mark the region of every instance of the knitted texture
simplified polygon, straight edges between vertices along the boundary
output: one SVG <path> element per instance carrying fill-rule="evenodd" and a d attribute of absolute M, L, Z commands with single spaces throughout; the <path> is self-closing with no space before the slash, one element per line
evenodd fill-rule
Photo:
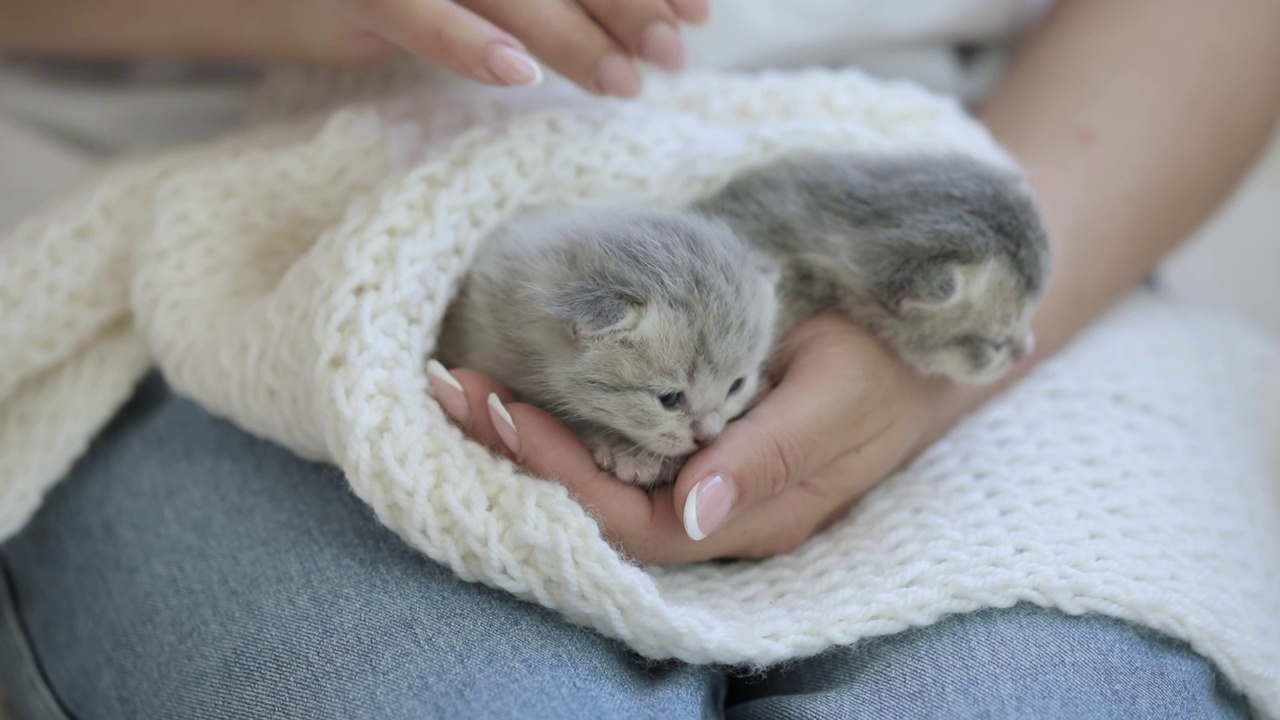
<path fill-rule="evenodd" d="M 303 101 L 281 101 L 262 124 L 217 142 L 117 165 L 0 241 L 0 530 L 14 533 L 148 366 L 157 363 L 175 389 L 253 433 L 342 468 L 355 493 L 409 544 L 461 575 L 544 605 L 654 658 L 766 665 L 934 621 L 947 614 L 1028 601 L 1072 613 L 1099 612 L 1140 623 L 1182 639 L 1215 662 L 1264 715 L 1280 718 L 1280 449 L 1280 351 L 1250 327 L 1151 296 L 1137 296 L 864 499 L 847 517 L 791 555 L 761 562 L 646 568 L 626 563 L 603 541 L 598 527 L 559 485 L 527 477 L 460 434 L 430 398 L 423 368 L 443 313 L 481 238 L 519 208 L 551 202 L 594 202 L 631 198 L 672 205 L 709 191 L 739 170 L 797 151 L 825 148 L 898 152 L 957 150 L 997 163 L 1009 162 L 984 131 L 949 100 L 845 71 L 755 75 L 705 74 L 655 82 L 639 104 L 592 100 L 558 85 L 526 92 L 415 86 L 323 111 Z"/>

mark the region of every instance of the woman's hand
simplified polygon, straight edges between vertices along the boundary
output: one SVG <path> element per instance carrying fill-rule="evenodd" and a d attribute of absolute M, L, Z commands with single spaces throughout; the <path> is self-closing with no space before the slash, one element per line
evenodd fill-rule
<path fill-rule="evenodd" d="M 597 467 L 588 451 L 567 428 L 541 409 L 513 401 L 509 393 L 491 378 L 465 369 L 453 370 L 454 387 L 435 365 L 430 379 L 437 398 L 470 435 L 520 461 L 531 474 L 561 482 L 599 521 L 605 533 L 621 552 L 641 562 L 666 564 L 729 557 L 766 557 L 791 551 L 843 513 L 851 504 L 901 465 L 938 432 L 942 398 L 950 396 L 949 384 L 921 378 L 868 332 L 838 314 L 826 314 L 800 325 L 782 342 L 771 373 L 775 386 L 743 419 L 731 424 L 712 445 L 689 458 L 674 485 L 650 491 L 623 483 Z"/>
<path fill-rule="evenodd" d="M 474 80 L 491 85 L 533 85 L 542 77 L 534 57 L 592 93 L 631 97 L 641 89 L 637 58 L 667 70 L 680 70 L 685 60 L 679 25 L 706 20 L 708 0 L 438 0 L 255 0 L 251 2 L 220 0 L 97 0 L 0 0 L 0 46 L 61 54 L 281 59 L 339 65 L 367 65 L 385 60 L 399 49 L 418 55 Z"/>
<path fill-rule="evenodd" d="M 484 83 L 500 85 L 531 85 L 541 76 L 531 54 L 588 91 L 630 97 L 639 92 L 642 82 L 633 58 L 643 59 L 667 70 L 681 69 L 685 57 L 678 29 L 680 22 L 701 22 L 707 15 L 707 0 L 581 0 L 575 4 L 561 0 L 319 0 L 303 1 L 304 11 L 331 3 L 331 21 L 353 33 L 371 35 L 388 47 L 395 46 L 435 62 L 458 73 Z"/>

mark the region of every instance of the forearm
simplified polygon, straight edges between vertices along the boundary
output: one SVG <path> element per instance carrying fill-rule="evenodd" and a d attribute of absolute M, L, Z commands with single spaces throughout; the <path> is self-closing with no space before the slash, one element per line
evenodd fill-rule
<path fill-rule="evenodd" d="M 0 0 L 0 45 L 7 48 L 62 55 L 103 56 L 164 54 L 169 45 L 175 50 L 187 43 L 190 27 L 218 28 L 222 23 L 214 3 L 198 0 L 188 3 L 175 0 Z"/>
<path fill-rule="evenodd" d="M 1236 0 L 1226 5 L 1194 0 L 1064 0 L 1026 46 L 980 116 L 994 135 L 1029 171 L 1049 228 L 1055 259 L 1053 280 L 1036 316 L 1037 353 L 1018 373 L 1057 351 L 1135 285 L 1212 214 L 1248 170 L 1275 125 L 1280 101 L 1280 5 L 1272 0 Z M 1001 389 L 993 388 L 952 392 L 949 412 L 961 413 Z"/>
<path fill-rule="evenodd" d="M 0 48 L 69 57 L 220 59 L 277 58 L 310 60 L 318 51 L 332 45 L 329 14 L 313 11 L 308 15 L 306 3 L 259 0 L 0 0 Z"/>

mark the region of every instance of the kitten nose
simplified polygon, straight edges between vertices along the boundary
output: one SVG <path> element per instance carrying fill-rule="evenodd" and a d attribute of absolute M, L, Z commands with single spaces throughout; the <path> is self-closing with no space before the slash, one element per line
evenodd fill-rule
<path fill-rule="evenodd" d="M 694 421 L 691 426 L 693 440 L 701 447 L 712 443 L 722 430 L 724 424 L 719 412 L 712 412 Z"/>

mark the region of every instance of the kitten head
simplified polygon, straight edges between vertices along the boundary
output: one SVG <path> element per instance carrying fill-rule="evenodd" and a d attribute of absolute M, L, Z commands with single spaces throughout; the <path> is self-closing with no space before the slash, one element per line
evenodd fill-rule
<path fill-rule="evenodd" d="M 567 219 L 556 232 L 573 234 L 573 242 L 562 243 L 558 260 L 565 269 L 565 281 L 545 294 L 546 308 L 557 319 L 569 348 L 565 361 L 544 370 L 545 393 L 560 414 L 609 428 L 657 456 L 684 456 L 715 439 L 729 421 L 746 411 L 754 399 L 773 340 L 776 271 L 750 252 L 725 224 L 689 213 L 646 210 L 615 211 Z"/>
<path fill-rule="evenodd" d="M 882 321 L 883 330 L 897 346 L 904 358 L 922 372 L 947 376 L 958 381 L 980 383 L 994 381 L 1034 349 L 1034 336 L 1029 326 L 1037 295 L 1028 291 L 1021 277 L 1006 259 L 996 256 L 970 264 L 943 263 L 933 268 L 921 269 L 911 284 L 912 290 L 896 298 L 892 313 Z"/>
<path fill-rule="evenodd" d="M 1034 349 L 1031 316 L 1046 286 L 1052 263 L 1046 234 L 1031 191 L 1023 177 L 962 155 L 884 161 L 868 170 L 870 208 L 859 211 L 859 233 L 866 247 L 859 250 L 859 268 L 866 273 L 884 311 L 876 323 L 898 348 L 905 359 L 927 374 L 941 374 L 963 382 L 992 382 Z"/>

